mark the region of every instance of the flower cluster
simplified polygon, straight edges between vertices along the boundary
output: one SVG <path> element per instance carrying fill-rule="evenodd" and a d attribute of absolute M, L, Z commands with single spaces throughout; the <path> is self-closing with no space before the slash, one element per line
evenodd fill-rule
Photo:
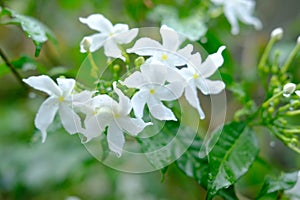
<path fill-rule="evenodd" d="M 138 39 L 132 47 L 125 50 L 118 45 L 130 43 L 138 34 L 138 29 L 129 29 L 127 25 L 123 24 L 112 25 L 110 21 L 100 14 L 93 14 L 86 18 L 80 18 L 81 22 L 88 25 L 92 29 L 101 32 L 84 38 L 81 42 L 81 52 L 94 52 L 103 46 L 106 57 L 118 58 L 125 61 L 131 53 L 140 56 L 147 56 L 146 61 L 135 67 L 136 71 L 131 73 L 124 79 L 112 82 L 113 93 L 117 95 L 117 101 L 110 94 L 99 94 L 95 91 L 82 90 L 78 92 L 75 88 L 76 80 L 64 78 L 57 78 L 57 85 L 52 79 L 45 75 L 29 77 L 23 81 L 35 89 L 48 93 L 49 97 L 41 106 L 35 118 L 35 125 L 42 133 L 43 143 L 46 138 L 48 126 L 52 123 L 56 113 L 58 111 L 63 126 L 69 134 L 80 133 L 85 137 L 84 143 L 106 133 L 109 149 L 117 155 L 121 156 L 125 141 L 124 132 L 136 137 L 147 126 L 153 123 L 144 121 L 145 106 L 147 106 L 150 114 L 158 120 L 178 120 L 171 108 L 167 107 L 163 102 L 178 100 L 181 96 L 185 97 L 188 103 L 197 110 L 201 119 L 205 118 L 204 112 L 201 107 L 197 92 L 197 88 L 205 95 L 220 93 L 226 87 L 222 81 L 208 79 L 224 62 L 222 54 L 225 47 L 221 46 L 217 52 L 208 56 L 203 63 L 199 53 L 193 53 L 193 46 L 189 44 L 180 49 L 181 41 L 177 32 L 165 25 L 160 28 L 162 43 L 147 37 Z M 119 89 L 116 84 L 121 84 L 123 88 L 135 88 L 131 98 Z"/>

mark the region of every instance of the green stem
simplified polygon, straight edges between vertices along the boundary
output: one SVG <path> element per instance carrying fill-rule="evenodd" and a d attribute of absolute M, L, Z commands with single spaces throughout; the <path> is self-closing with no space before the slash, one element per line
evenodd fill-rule
<path fill-rule="evenodd" d="M 97 79 L 98 77 L 98 72 L 99 70 L 94 60 L 91 52 L 88 52 L 88 58 L 91 65 L 91 75 L 92 77 Z"/>
<path fill-rule="evenodd" d="M 262 71 L 263 71 L 264 66 L 265 67 L 268 57 L 269 54 L 273 46 L 278 39 L 279 38 L 273 37 L 272 36 L 268 43 L 262 56 L 258 65 L 259 70 Z"/>
<path fill-rule="evenodd" d="M 284 73 L 286 72 L 296 56 L 300 49 L 300 44 L 297 43 L 293 50 L 289 56 L 285 63 L 281 69 L 281 72 Z"/>
<path fill-rule="evenodd" d="M 282 91 L 278 93 L 273 96 L 262 104 L 262 107 L 265 108 L 270 104 L 270 102 L 274 100 L 280 96 L 283 95 L 283 91 Z"/>
<path fill-rule="evenodd" d="M 284 133 L 291 134 L 295 134 L 293 133 L 299 134 L 300 133 L 300 129 L 287 129 L 283 130 Z"/>
<path fill-rule="evenodd" d="M 290 116 L 299 115 L 300 114 L 300 110 L 297 110 L 293 111 L 289 111 L 285 113 L 285 115 Z"/>
<path fill-rule="evenodd" d="M 26 88 L 27 88 L 25 84 L 22 80 L 22 77 L 21 76 L 10 61 L 8 59 L 3 50 L 0 47 L 0 55 L 3 60 L 8 68 L 9 68 L 14 75 L 17 79 L 20 84 Z"/>

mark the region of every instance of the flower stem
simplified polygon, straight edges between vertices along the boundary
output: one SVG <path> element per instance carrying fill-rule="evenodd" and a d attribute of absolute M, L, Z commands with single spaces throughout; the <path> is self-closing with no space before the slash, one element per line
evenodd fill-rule
<path fill-rule="evenodd" d="M 288 134 L 299 134 L 300 133 L 300 129 L 287 129 L 282 131 L 285 133 Z"/>
<path fill-rule="evenodd" d="M 299 51 L 300 51 L 300 44 L 297 43 L 296 45 L 289 56 L 285 63 L 281 69 L 281 72 L 284 73 L 286 72 L 294 59 Z"/>
<path fill-rule="evenodd" d="M 262 71 L 263 71 L 264 66 L 265 67 L 268 57 L 269 54 L 273 46 L 278 39 L 275 37 L 271 37 L 271 38 L 268 43 L 262 56 L 258 65 L 259 70 Z"/>
<path fill-rule="evenodd" d="M 94 60 L 91 52 L 88 52 L 88 58 L 91 65 L 91 76 L 94 78 L 98 78 L 98 68 Z"/>
<path fill-rule="evenodd" d="M 278 93 L 273 96 L 262 104 L 262 107 L 266 108 L 269 104 L 269 103 L 279 97 L 279 96 L 283 95 L 283 91 L 282 91 Z"/>
<path fill-rule="evenodd" d="M 3 50 L 0 47 L 0 55 L 3 60 L 8 68 L 9 68 L 14 75 L 17 79 L 20 84 L 26 88 L 27 88 L 25 84 L 22 80 L 22 77 L 21 76 L 10 61 L 8 59 Z"/>
<path fill-rule="evenodd" d="M 300 114 L 300 110 L 297 110 L 293 111 L 289 111 L 285 113 L 285 115 L 290 116 L 299 115 Z"/>

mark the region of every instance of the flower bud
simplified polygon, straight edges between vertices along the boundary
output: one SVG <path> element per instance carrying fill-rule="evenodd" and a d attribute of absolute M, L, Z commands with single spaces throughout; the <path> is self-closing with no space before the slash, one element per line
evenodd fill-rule
<path fill-rule="evenodd" d="M 113 71 L 115 72 L 119 72 L 121 68 L 120 65 L 116 64 L 114 65 L 113 66 Z"/>
<path fill-rule="evenodd" d="M 135 59 L 134 62 L 135 66 L 140 67 L 143 63 L 144 65 L 145 60 L 144 57 L 139 57 Z"/>
<path fill-rule="evenodd" d="M 283 29 L 281 28 L 278 28 L 274 29 L 271 33 L 271 38 L 277 38 L 275 39 L 280 40 L 282 38 L 283 34 Z"/>
<path fill-rule="evenodd" d="M 296 87 L 297 86 L 293 83 L 286 83 L 288 84 L 284 85 L 283 90 L 283 96 L 288 97 L 295 91 Z"/>
<path fill-rule="evenodd" d="M 297 41 L 297 45 L 300 45 L 300 36 L 298 36 Z"/>
<path fill-rule="evenodd" d="M 90 51 L 91 41 L 90 39 L 86 38 L 84 38 L 81 42 L 81 46 L 84 51 L 89 52 Z"/>
<path fill-rule="evenodd" d="M 296 90 L 298 91 L 295 91 L 296 95 L 300 97 L 300 90 Z"/>

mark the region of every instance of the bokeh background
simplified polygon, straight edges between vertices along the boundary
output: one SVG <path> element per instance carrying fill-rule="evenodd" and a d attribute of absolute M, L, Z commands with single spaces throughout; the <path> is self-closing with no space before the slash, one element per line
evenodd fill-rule
<path fill-rule="evenodd" d="M 80 138 L 76 136 L 69 136 L 58 123 L 50 127 L 46 144 L 41 144 L 39 134 L 33 124 L 35 113 L 45 97 L 39 93 L 27 92 L 19 84 L 0 58 L 0 199 L 66 199 L 70 200 L 78 198 L 91 200 L 96 199 L 141 199 L 145 200 L 160 199 L 204 199 L 205 191 L 192 179 L 185 176 L 175 166 L 171 165 L 168 170 L 163 181 L 159 171 L 145 174 L 129 174 L 116 171 L 105 166 L 91 156 L 80 142 Z M 83 36 L 88 35 L 93 32 L 79 22 L 78 18 L 87 16 L 93 13 L 101 13 L 114 23 L 127 23 L 131 27 L 158 27 L 159 23 L 151 20 L 149 16 L 157 5 L 162 4 L 172 6 L 183 16 L 189 15 L 189 11 L 201 1 L 178 0 L 174 1 L 165 0 L 161 1 L 151 0 L 52 0 L 48 1 L 40 0 L 8 0 L 0 2 L 22 14 L 34 17 L 48 26 L 54 33 L 57 38 L 57 43 L 47 42 L 43 47 L 41 54 L 38 58 L 33 57 L 35 49 L 31 40 L 25 36 L 19 27 L 11 25 L 0 26 L 0 48 L 4 50 L 8 58 L 12 61 L 22 58 L 28 60 L 19 72 L 24 77 L 40 73 L 41 70 L 54 77 L 63 74 L 74 78 L 86 55 L 79 53 L 79 44 Z M 293 47 L 300 32 L 300 5 L 299 0 L 257 0 L 256 14 L 265 27 L 258 32 L 251 27 L 241 24 L 241 33 L 236 36 L 230 35 L 230 27 L 224 16 L 217 17 L 209 24 L 207 36 L 199 42 L 209 53 L 215 52 L 220 44 L 227 45 L 225 56 L 226 60 L 221 72 L 232 75 L 236 81 L 243 81 L 247 87 L 248 91 L 258 102 L 262 101 L 263 93 L 260 86 L 256 69 L 259 57 L 268 40 L 271 30 L 277 27 L 283 27 L 285 32 L 283 40 L 275 46 L 281 51 L 283 61 Z M 275 165 L 279 170 L 290 171 L 300 169 L 300 158 L 265 131 L 260 129 L 257 134 L 260 139 L 261 156 L 271 165 Z M 238 182 L 237 188 L 243 199 L 251 199 L 259 189 L 266 174 L 271 173 L 262 160 L 254 163 L 248 174 Z M 227 91 L 227 120 L 232 119 L 234 112 L 242 106 Z M 300 60 L 298 55 L 298 60 L 294 62 L 291 71 L 295 78 L 294 82 L 300 82 Z"/>

